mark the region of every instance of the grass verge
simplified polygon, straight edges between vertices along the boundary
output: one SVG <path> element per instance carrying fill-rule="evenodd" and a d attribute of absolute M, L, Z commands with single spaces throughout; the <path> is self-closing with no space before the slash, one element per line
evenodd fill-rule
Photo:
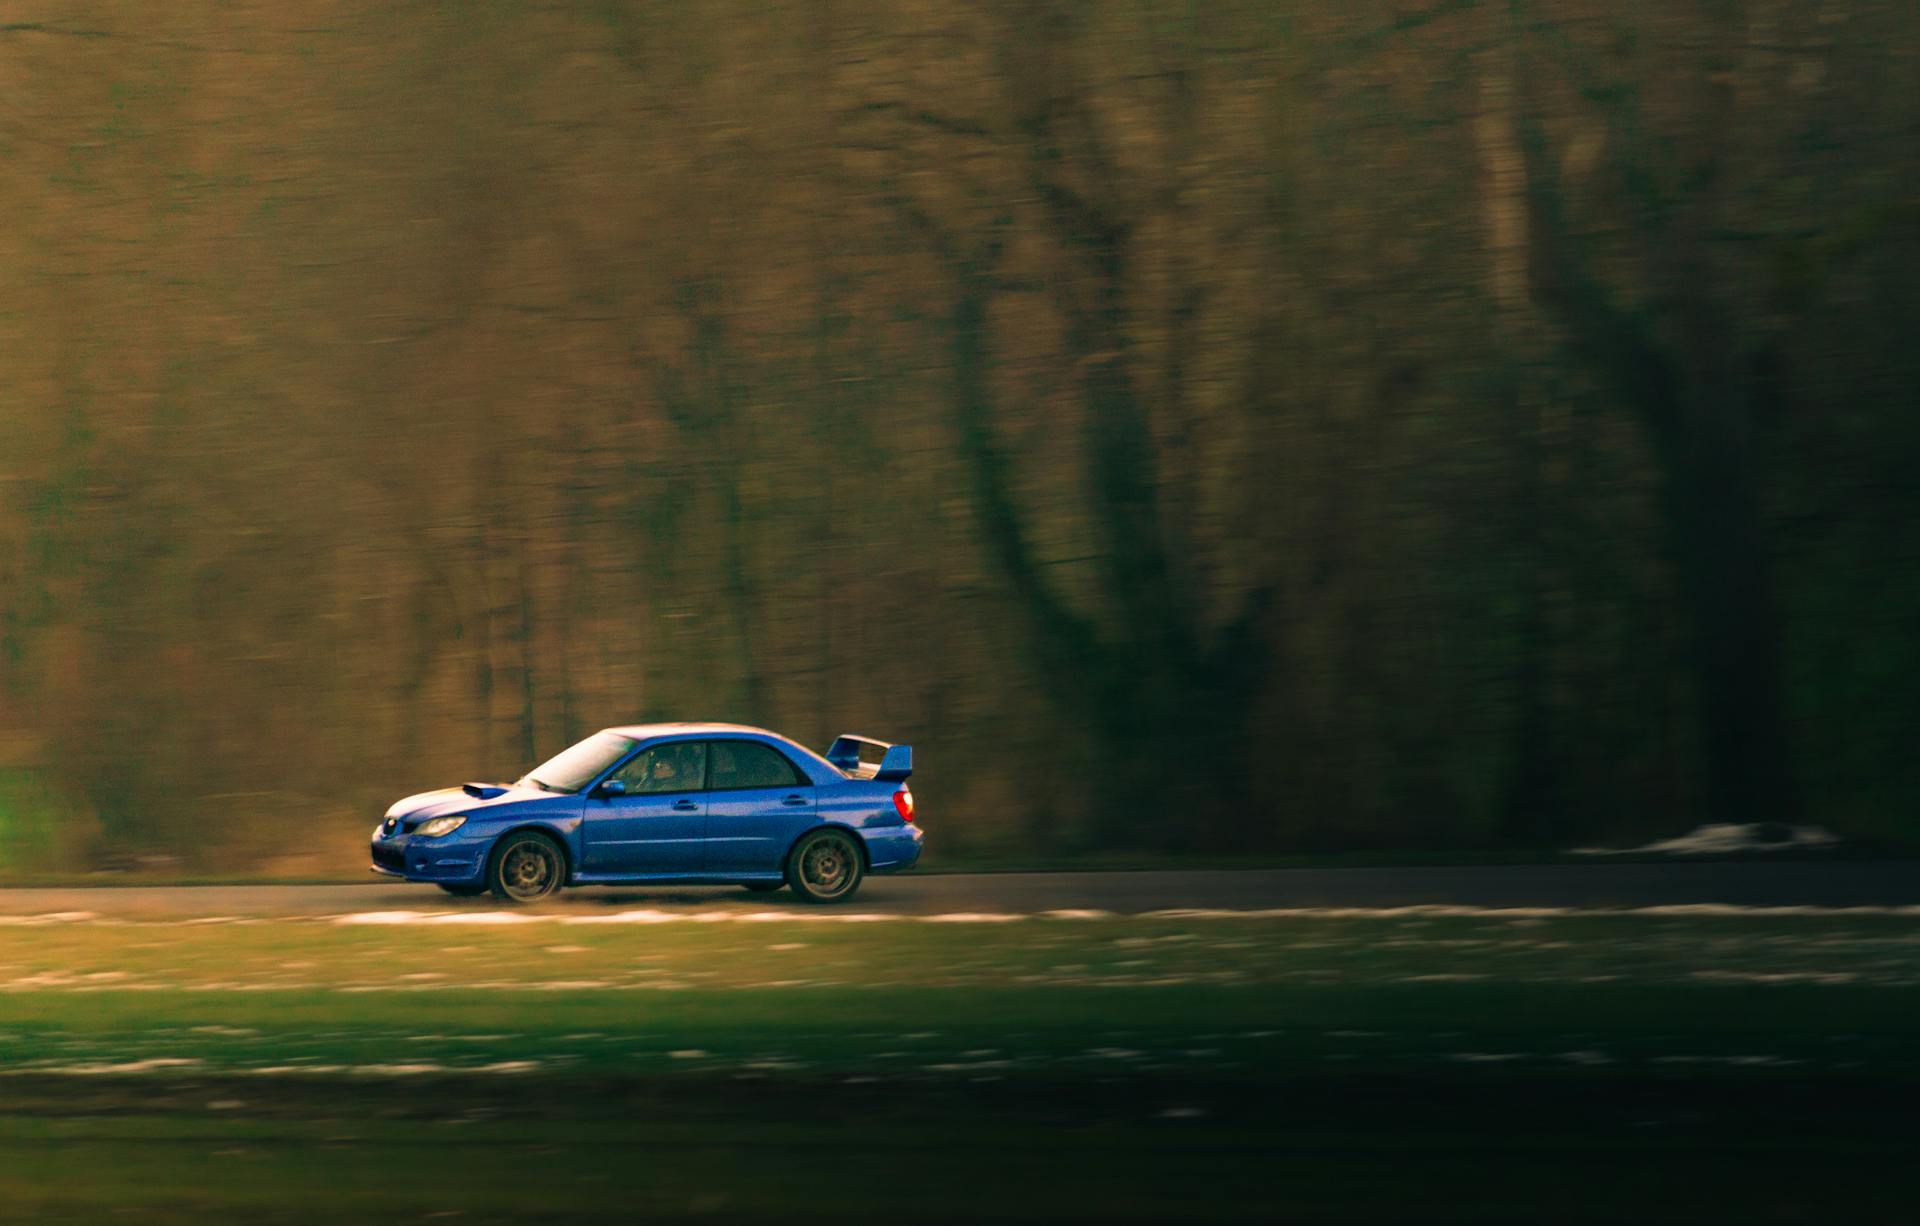
<path fill-rule="evenodd" d="M 292 920 L 53 923 L 0 929 L 0 1217 L 74 1223 L 130 1214 L 143 1221 L 548 1220 L 1205 1220 L 1899 1220 L 1920 1055 L 1910 1037 L 1920 986 L 1920 921 L 1897 916 L 1617 918 L 1027 919 L 1004 923 L 434 922 L 392 926 Z"/>

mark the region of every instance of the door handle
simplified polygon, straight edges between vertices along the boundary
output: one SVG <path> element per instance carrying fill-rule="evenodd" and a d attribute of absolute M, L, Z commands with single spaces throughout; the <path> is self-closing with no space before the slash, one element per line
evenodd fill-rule
<path fill-rule="evenodd" d="M 677 811 L 693 811 L 698 808 L 697 804 L 689 799 L 682 799 L 675 802 L 671 807 Z"/>
<path fill-rule="evenodd" d="M 805 797 L 797 794 L 786 796 L 781 803 L 788 806 L 799 806 L 808 803 Z"/>

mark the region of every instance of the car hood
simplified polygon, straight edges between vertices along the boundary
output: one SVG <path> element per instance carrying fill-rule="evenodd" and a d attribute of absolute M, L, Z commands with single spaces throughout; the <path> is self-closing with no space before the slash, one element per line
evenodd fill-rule
<path fill-rule="evenodd" d="M 384 816 L 388 819 L 404 819 L 410 823 L 455 813 L 469 813 L 534 801 L 563 799 L 564 795 L 534 788 L 505 785 L 485 785 L 483 791 L 490 792 L 500 789 L 497 794 L 477 796 L 462 787 L 439 789 L 406 797 L 392 805 Z"/>

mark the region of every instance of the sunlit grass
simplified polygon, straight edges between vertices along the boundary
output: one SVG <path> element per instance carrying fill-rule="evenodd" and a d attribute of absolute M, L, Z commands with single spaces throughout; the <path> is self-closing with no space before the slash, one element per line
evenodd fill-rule
<path fill-rule="evenodd" d="M 1598 918 L 1022 918 L 1007 922 L 770 922 L 345 924 L 315 919 L 0 925 L 0 1198 L 25 1220 L 88 1222 L 131 1211 L 144 1221 L 422 1219 L 438 1214 L 465 1220 L 843 1220 L 850 1214 L 933 1220 L 1274 1220 L 1275 1214 L 1381 1222 L 1460 1215 L 1479 1220 L 1589 1219 L 1737 1217 L 1786 1204 L 1752 1175 L 1790 1161 L 1806 1189 L 1878 1212 L 1891 1204 L 1905 1105 L 1920 1074 L 1910 1023 L 1920 998 L 1920 919 L 1898 916 L 1749 918 L 1637 916 Z M 1631 1184 L 1602 1175 L 1623 1163 L 1639 1172 Z"/>
<path fill-rule="evenodd" d="M 305 1065 L 344 1075 L 411 1075 L 456 1070 L 626 1077 L 731 1071 L 899 1076 L 1011 1076 L 1123 1070 L 1256 1078 L 1318 1062 L 1365 1061 L 1368 1065 L 1545 1061 L 1580 1067 L 1724 1062 L 1729 1067 L 1909 1065 L 1916 1057 L 1899 1039 L 1909 1003 L 1920 994 L 1920 921 L 1904 917 L 1176 919 L 1027 918 L 1006 922 L 449 923 L 354 925 L 322 920 L 65 923 L 0 930 L 0 1066 L 10 1071 L 79 1070 L 293 1072 Z"/>

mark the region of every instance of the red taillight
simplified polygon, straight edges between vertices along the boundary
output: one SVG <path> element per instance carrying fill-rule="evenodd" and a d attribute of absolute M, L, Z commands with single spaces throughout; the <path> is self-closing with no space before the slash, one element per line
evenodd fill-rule
<path fill-rule="evenodd" d="M 894 806 L 904 821 L 911 823 L 914 819 L 914 804 L 911 792 L 907 788 L 903 787 L 894 793 L 892 798 Z"/>

